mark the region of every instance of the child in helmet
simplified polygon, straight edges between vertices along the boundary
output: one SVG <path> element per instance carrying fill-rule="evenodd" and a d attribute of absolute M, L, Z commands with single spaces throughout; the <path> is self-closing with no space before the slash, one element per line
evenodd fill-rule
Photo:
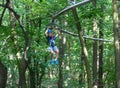
<path fill-rule="evenodd" d="M 48 50 L 51 54 L 52 59 L 51 64 L 58 64 L 58 59 L 59 51 L 55 43 L 55 41 L 58 35 L 54 35 L 52 29 L 52 27 L 50 27 L 46 30 L 45 34 L 49 45 Z M 56 53 L 56 58 L 54 60 L 54 53 Z"/>

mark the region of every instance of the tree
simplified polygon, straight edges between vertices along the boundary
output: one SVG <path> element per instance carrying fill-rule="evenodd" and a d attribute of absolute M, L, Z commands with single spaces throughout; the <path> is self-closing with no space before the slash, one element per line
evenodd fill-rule
<path fill-rule="evenodd" d="M 85 64 L 86 68 L 87 76 L 88 88 L 92 88 L 91 77 L 90 66 L 88 60 L 88 54 L 86 46 L 83 38 L 82 35 L 83 34 L 81 26 L 79 21 L 77 20 L 79 20 L 78 16 L 77 11 L 76 9 L 73 9 L 73 15 L 76 22 L 77 22 L 76 25 L 78 31 L 79 39 L 81 44 L 82 50 L 84 57 Z"/>
<path fill-rule="evenodd" d="M 15 47 L 14 51 L 15 49 L 15 56 L 18 61 L 18 65 L 19 75 L 19 88 L 22 88 L 20 87 L 25 88 L 26 88 L 26 77 L 25 76 L 26 70 L 28 66 L 28 61 L 26 60 L 28 60 L 27 56 L 27 52 L 29 47 L 28 46 L 29 42 L 27 41 L 29 41 L 27 33 L 23 25 L 19 15 L 14 11 L 14 5 L 13 0 L 7 0 L 8 4 L 7 5 L 9 6 L 5 6 L 9 9 L 10 17 L 10 22 L 12 30 L 11 36 L 12 36 L 14 44 L 13 42 L 13 44 Z M 17 20 L 22 30 L 24 39 L 25 39 L 24 48 L 23 52 L 24 52 L 23 56 L 22 53 L 19 51 L 23 51 L 18 47 L 20 47 L 18 43 L 18 36 L 15 29 L 16 28 L 15 23 L 16 19 Z"/>
<path fill-rule="evenodd" d="M 114 46 L 115 60 L 115 71 L 116 79 L 116 83 L 115 88 L 120 88 L 120 69 L 119 71 L 120 65 L 120 54 L 119 41 L 119 32 L 118 28 L 119 30 L 119 25 L 118 12 L 118 5 L 117 4 L 118 0 L 112 0 L 113 6 L 113 17 L 114 29 L 113 27 L 114 35 Z"/>
<path fill-rule="evenodd" d="M 61 31 L 59 35 L 60 36 L 59 39 L 59 47 L 60 45 L 59 50 L 59 75 L 58 84 L 58 88 L 63 88 L 63 66 L 62 66 L 64 58 L 65 50 L 65 46 L 66 42 L 65 39 L 66 41 L 65 33 L 64 35 Z M 60 24 L 63 25 L 62 22 L 64 23 L 64 19 L 63 21 L 61 20 L 59 20 Z"/>
<path fill-rule="evenodd" d="M 7 69 L 1 61 L 0 62 L 0 88 L 6 88 L 7 78 Z"/>
<path fill-rule="evenodd" d="M 97 86 L 97 72 L 98 70 L 97 68 L 98 64 L 97 66 L 98 56 L 98 41 L 95 40 L 93 43 L 93 86 Z M 98 37 L 98 27 L 97 20 L 98 22 L 97 17 L 94 17 L 93 20 L 93 30 L 94 34 L 93 32 L 93 37 L 96 38 Z M 96 2 L 98 1 L 94 0 L 93 1 L 93 7 L 95 10 L 97 6 Z"/>
<path fill-rule="evenodd" d="M 47 87 L 58 88 L 56 87 L 63 88 L 82 88 L 80 87 L 88 88 L 88 86 L 92 88 L 92 83 L 99 83 L 95 85 L 99 88 L 114 88 L 115 82 L 115 74 L 118 73 L 118 67 L 115 73 L 114 51 L 113 42 L 113 19 L 112 0 L 0 0 L 0 5 L 0 48 L 0 62 L 1 60 L 0 67 L 0 76 L 4 70 L 3 67 L 6 67 L 8 72 L 7 76 L 7 83 L 6 87 L 14 88 L 18 87 L 22 87 L 34 88 L 39 87 L 44 88 L 42 87 L 49 88 Z M 56 31 L 60 29 L 61 34 L 59 37 L 61 41 L 56 41 L 56 45 L 57 44 L 60 51 L 59 65 L 51 65 L 50 62 L 51 58 L 50 57 L 50 53 L 46 51 L 47 46 L 46 39 L 44 33 L 47 27 L 50 23 L 53 18 Z M 66 46 L 62 41 L 66 39 Z M 6 77 L 6 73 L 2 76 L 0 78 Z M 93 33 L 93 26 L 95 30 Z M 99 2 L 95 5 L 96 1 Z M 94 62 L 94 68 L 93 67 L 93 60 Z M 94 48 L 92 47 L 94 43 Z M 102 47 L 104 43 L 104 48 Z M 4 87 L 6 85 L 3 83 Z M 94 73 L 93 75 L 90 73 Z M 93 59 L 94 55 L 94 60 Z"/>
<path fill-rule="evenodd" d="M 103 55 L 104 45 L 103 41 L 99 41 L 99 69 L 98 74 L 99 72 L 98 77 L 98 88 L 103 88 Z M 100 23 L 99 36 L 99 38 L 104 38 L 104 34 L 103 23 L 104 20 L 103 15 L 104 4 L 102 4 L 100 5 L 101 9 L 101 16 L 100 14 L 101 17 L 99 21 Z"/>

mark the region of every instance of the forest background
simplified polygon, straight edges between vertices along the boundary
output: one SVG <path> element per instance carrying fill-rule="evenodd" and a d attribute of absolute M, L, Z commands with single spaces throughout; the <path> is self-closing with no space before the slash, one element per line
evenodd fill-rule
<path fill-rule="evenodd" d="M 56 0 L 1 0 L 0 3 L 0 63 L 0 88 L 17 88 L 15 87 L 22 88 L 92 88 L 97 86 L 99 88 L 120 88 L 120 76 L 119 78 L 120 72 L 120 60 L 119 53 L 120 55 L 119 46 L 119 16 L 120 18 L 119 12 L 120 2 L 116 0 Z M 47 47 L 48 47 L 46 39 L 44 33 L 46 29 L 51 23 L 51 21 L 54 21 L 54 30 L 56 34 L 59 29 L 60 34 L 56 42 L 60 52 L 59 59 L 59 65 L 51 65 L 49 62 L 51 59 L 50 53 L 46 51 Z M 62 14 L 58 15 L 60 11 L 70 7 L 70 9 L 65 11 Z"/>

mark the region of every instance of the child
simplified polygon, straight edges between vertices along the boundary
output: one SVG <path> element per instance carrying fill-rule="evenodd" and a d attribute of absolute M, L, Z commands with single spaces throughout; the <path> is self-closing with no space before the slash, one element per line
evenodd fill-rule
<path fill-rule="evenodd" d="M 52 59 L 51 64 L 58 64 L 58 57 L 59 51 L 56 45 L 55 46 L 55 41 L 58 35 L 54 35 L 52 29 L 52 27 L 50 27 L 46 30 L 45 34 L 49 45 L 48 50 L 51 54 Z M 54 53 L 56 53 L 56 58 L 54 60 Z"/>

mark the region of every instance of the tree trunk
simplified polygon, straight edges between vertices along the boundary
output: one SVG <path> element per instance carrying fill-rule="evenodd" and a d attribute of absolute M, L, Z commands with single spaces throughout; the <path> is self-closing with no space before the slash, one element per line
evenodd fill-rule
<path fill-rule="evenodd" d="M 99 48 L 99 70 L 98 83 L 98 88 L 103 88 L 102 78 L 103 74 L 103 42 L 102 41 L 98 42 L 100 43 Z M 103 38 L 103 33 L 104 32 L 100 31 L 100 38 Z"/>
<path fill-rule="evenodd" d="M 32 70 L 32 66 L 31 69 L 29 66 L 28 70 L 29 69 L 30 81 L 30 88 L 35 88 L 35 73 L 33 69 Z"/>
<path fill-rule="evenodd" d="M 97 87 L 98 86 L 97 83 L 98 79 L 97 81 L 97 71 L 98 69 L 97 68 L 98 64 L 97 66 L 98 56 L 98 41 L 95 40 L 93 43 L 93 87 Z M 93 37 L 96 38 L 98 37 L 98 25 L 97 27 L 98 23 L 97 25 L 97 19 L 95 18 L 93 18 L 93 34 L 94 32 Z M 95 9 L 96 7 L 96 0 L 93 0 L 93 5 Z"/>
<path fill-rule="evenodd" d="M 119 41 L 119 36 L 118 38 L 119 34 L 119 30 L 117 29 L 119 29 L 119 25 L 118 12 L 118 7 L 117 6 L 118 0 L 112 0 L 113 4 L 113 21 L 114 25 L 113 29 L 114 33 L 114 44 L 115 58 L 115 73 L 116 77 L 115 75 L 116 79 L 116 83 L 115 88 L 120 88 L 120 54 Z"/>
<path fill-rule="evenodd" d="M 41 75 L 39 79 L 39 70 L 38 65 L 39 67 L 39 63 L 35 58 L 34 60 L 34 66 L 35 78 L 35 84 L 38 88 L 39 85 L 41 85 L 41 78 L 42 80 Z M 42 69 L 42 73 L 40 74 L 43 74 L 43 68 L 40 69 Z M 42 63 L 41 65 L 43 65 Z M 35 51 L 34 50 L 34 52 L 35 52 Z"/>
<path fill-rule="evenodd" d="M 21 60 L 19 60 L 18 68 L 19 72 L 19 87 L 17 88 L 27 88 L 26 84 L 26 80 L 25 73 L 27 68 L 26 61 L 25 62 L 22 58 Z"/>
<path fill-rule="evenodd" d="M 81 55 L 81 60 L 80 67 L 82 71 L 80 72 L 79 77 L 79 83 L 81 88 L 83 87 L 83 83 L 85 83 L 84 72 L 85 74 L 84 69 L 85 71 L 84 66 L 84 54 L 82 50 Z"/>
<path fill-rule="evenodd" d="M 93 86 L 97 86 L 97 65 L 98 55 L 98 51 L 97 53 L 98 49 L 98 42 L 95 40 L 93 43 Z M 94 22 L 93 31 L 95 33 L 93 37 L 96 38 L 97 38 L 97 30 L 98 32 L 97 27 L 97 21 L 96 23 L 97 20 L 95 18 L 93 24 Z"/>
<path fill-rule="evenodd" d="M 67 45 L 68 49 L 67 54 L 68 54 L 67 63 L 68 68 L 72 67 L 71 66 L 70 64 L 71 60 L 71 42 L 69 41 L 67 41 Z"/>
<path fill-rule="evenodd" d="M 41 68 L 41 74 L 39 80 L 38 84 L 39 82 L 39 88 L 42 88 L 41 83 L 42 85 L 42 80 L 45 74 L 45 70 L 46 68 L 45 64 L 47 63 L 48 55 L 49 54 L 46 54 L 44 63 L 40 64 L 42 65 Z"/>
<path fill-rule="evenodd" d="M 63 88 L 63 69 L 62 64 L 64 56 L 65 48 L 65 44 L 66 42 L 64 40 L 65 36 L 61 34 L 60 34 L 59 47 L 59 75 L 58 84 L 58 88 Z"/>
<path fill-rule="evenodd" d="M 104 44 L 103 46 L 103 41 L 99 41 L 99 69 L 98 82 L 98 88 L 103 88 L 103 78 L 102 80 L 103 72 L 103 48 Z M 103 32 L 104 34 L 103 30 L 104 32 L 103 27 L 103 21 L 104 17 L 103 19 L 103 14 L 101 14 L 100 24 L 99 37 L 100 38 L 104 39 L 103 38 L 104 35 Z M 101 12 L 103 12 L 103 11 L 104 7 L 103 9 L 104 5 L 102 3 L 101 8 Z"/>
<path fill-rule="evenodd" d="M 21 56 L 21 52 L 19 51 L 21 51 L 19 47 L 19 44 L 17 38 L 18 37 L 17 33 L 15 29 L 16 27 L 15 28 L 15 23 L 16 19 L 15 21 L 15 16 L 9 9 L 10 18 L 10 22 L 12 30 L 12 33 L 11 33 L 13 40 L 15 48 L 14 46 L 14 48 L 16 57 L 18 61 L 18 65 L 19 75 L 19 88 L 26 88 L 26 79 L 25 75 L 26 69 L 28 65 L 26 64 L 28 64 L 26 60 L 25 62 L 25 56 Z M 9 7 L 13 9 L 14 11 L 14 0 L 10 0 Z M 26 52 L 24 52 L 24 55 L 28 53 Z"/>
<path fill-rule="evenodd" d="M 0 60 L 0 88 L 6 88 L 7 78 L 7 69 Z"/>
<path fill-rule="evenodd" d="M 73 15 L 76 22 L 76 26 L 78 31 L 79 39 L 81 44 L 82 50 L 84 57 L 85 64 L 86 68 L 87 76 L 88 88 L 92 88 L 91 77 L 90 66 L 88 60 L 88 54 L 85 44 L 84 40 L 82 36 L 83 33 L 82 30 L 79 20 L 79 19 L 76 8 L 75 8 L 71 11 L 73 11 Z"/>
<path fill-rule="evenodd" d="M 85 42 L 82 35 L 83 35 L 83 32 L 80 24 L 79 19 L 76 8 L 72 8 L 73 16 L 76 22 L 76 26 L 78 31 L 78 34 L 80 42 L 82 49 L 81 47 L 82 51 L 82 55 L 83 54 L 82 58 L 84 59 L 86 68 L 87 76 L 88 88 L 92 88 L 91 77 L 90 66 L 88 60 L 88 54 L 85 44 Z M 69 0 L 68 4 L 73 5 L 75 4 L 75 0 Z M 81 74 L 80 73 L 79 77 L 83 76 Z M 81 78 L 79 81 L 80 84 L 81 80 Z"/>

